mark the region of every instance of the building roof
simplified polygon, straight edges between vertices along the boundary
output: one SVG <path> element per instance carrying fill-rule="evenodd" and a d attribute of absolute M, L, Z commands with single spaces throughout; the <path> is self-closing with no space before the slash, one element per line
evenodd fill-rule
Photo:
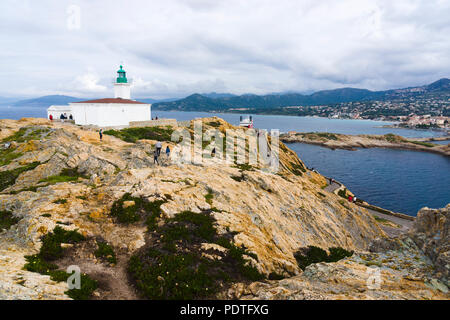
<path fill-rule="evenodd" d="M 69 111 L 71 110 L 71 106 L 69 105 L 52 105 L 46 110 L 51 111 L 69 110 Z"/>
<path fill-rule="evenodd" d="M 133 100 L 126 99 L 120 98 L 102 98 L 104 99 L 85 100 L 87 101 L 72 102 L 75 103 L 108 103 L 127 104 L 148 104 L 146 103 Z"/>

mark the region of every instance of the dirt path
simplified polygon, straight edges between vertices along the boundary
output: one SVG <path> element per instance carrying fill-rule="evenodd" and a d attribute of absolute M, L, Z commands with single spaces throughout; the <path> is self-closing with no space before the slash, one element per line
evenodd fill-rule
<path fill-rule="evenodd" d="M 67 250 L 65 257 L 56 262 L 62 271 L 71 265 L 76 265 L 80 268 L 81 272 L 87 274 L 98 282 L 98 289 L 95 290 L 92 299 L 95 300 L 135 300 L 140 298 L 132 285 L 131 285 L 126 271 L 129 255 L 120 251 L 116 251 L 117 264 L 112 266 L 108 263 L 96 258 L 92 255 L 96 247 L 91 240 L 77 245 Z"/>

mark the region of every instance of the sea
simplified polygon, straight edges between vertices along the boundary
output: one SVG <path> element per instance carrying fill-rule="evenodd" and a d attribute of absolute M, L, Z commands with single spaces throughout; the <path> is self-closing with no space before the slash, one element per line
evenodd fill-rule
<path fill-rule="evenodd" d="M 295 151 L 308 167 L 313 168 L 325 175 L 341 182 L 359 198 L 380 207 L 414 216 L 422 207 L 441 208 L 450 203 L 450 158 L 437 154 L 415 151 L 377 148 L 369 149 L 359 149 L 355 151 L 341 150 L 333 150 L 319 146 L 297 143 L 292 143 L 287 146 Z M 425 138 L 442 136 L 445 132 L 430 130 L 418 130 L 383 127 L 394 123 L 381 121 L 333 119 L 314 117 L 305 117 L 266 115 L 253 115 L 254 127 L 262 129 L 277 129 L 281 132 L 295 131 L 302 132 L 329 132 L 347 134 L 384 134 L 391 133 L 410 138 Z M 224 113 L 191 112 L 171 111 L 159 111 L 153 110 L 151 116 L 161 118 L 172 118 L 182 121 L 203 117 L 217 116 L 235 125 L 239 124 L 240 114 Z M 0 106 L 0 119 L 19 119 L 23 117 L 46 117 L 46 108 L 36 107 L 10 107 Z M 441 145 L 450 141 L 439 141 Z"/>

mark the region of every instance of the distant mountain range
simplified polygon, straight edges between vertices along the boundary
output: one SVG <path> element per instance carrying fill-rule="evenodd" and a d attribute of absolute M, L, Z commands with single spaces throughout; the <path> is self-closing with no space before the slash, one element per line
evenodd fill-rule
<path fill-rule="evenodd" d="M 399 89 L 380 91 L 371 91 L 366 89 L 348 88 L 343 88 L 331 90 L 324 90 L 308 94 L 304 94 L 292 92 L 269 94 L 265 95 L 245 94 L 240 96 L 229 93 L 215 93 L 217 92 L 199 94 L 197 93 L 181 99 L 177 98 L 162 99 L 142 98 L 137 100 L 144 102 L 153 104 L 152 109 L 157 110 L 204 111 L 229 111 L 250 108 L 253 110 L 266 110 L 272 108 L 288 106 L 294 106 L 329 105 L 348 102 L 378 100 L 390 100 L 410 98 L 423 98 L 441 96 L 450 97 L 450 79 L 444 78 L 428 85 L 422 86 Z M 51 95 L 30 99 L 17 101 L 12 98 L 0 98 L 0 105 L 8 105 L 16 107 L 47 107 L 51 105 L 65 105 L 71 102 L 83 101 L 88 99 L 62 95 Z"/>
<path fill-rule="evenodd" d="M 371 91 L 366 89 L 346 88 L 319 91 L 308 95 L 297 93 L 289 93 L 262 95 L 247 94 L 238 96 L 230 94 L 217 94 L 213 95 L 199 94 L 194 94 L 182 99 L 170 102 L 159 102 L 152 105 L 155 110 L 205 111 L 226 111 L 249 108 L 253 110 L 260 110 L 288 106 L 294 106 L 329 105 L 341 103 L 360 101 L 383 100 L 393 100 L 413 98 L 423 98 L 441 96 L 450 96 L 450 79 L 444 78 L 427 85 L 423 86 L 381 91 Z"/>

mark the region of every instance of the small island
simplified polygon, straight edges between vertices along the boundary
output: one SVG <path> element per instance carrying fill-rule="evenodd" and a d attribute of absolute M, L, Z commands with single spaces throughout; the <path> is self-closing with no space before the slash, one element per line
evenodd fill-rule
<path fill-rule="evenodd" d="M 411 140 L 394 134 L 376 135 L 349 135 L 324 132 L 314 132 L 304 133 L 292 131 L 288 133 L 280 135 L 280 140 L 286 143 L 295 143 L 295 142 L 319 145 L 325 147 L 333 149 L 343 149 L 355 151 L 359 148 L 385 148 L 400 149 L 422 151 L 437 153 L 446 156 L 450 156 L 450 146 L 436 144 L 429 142 L 438 138 L 421 139 Z M 442 140 L 446 140 L 450 137 L 443 137 Z"/>

